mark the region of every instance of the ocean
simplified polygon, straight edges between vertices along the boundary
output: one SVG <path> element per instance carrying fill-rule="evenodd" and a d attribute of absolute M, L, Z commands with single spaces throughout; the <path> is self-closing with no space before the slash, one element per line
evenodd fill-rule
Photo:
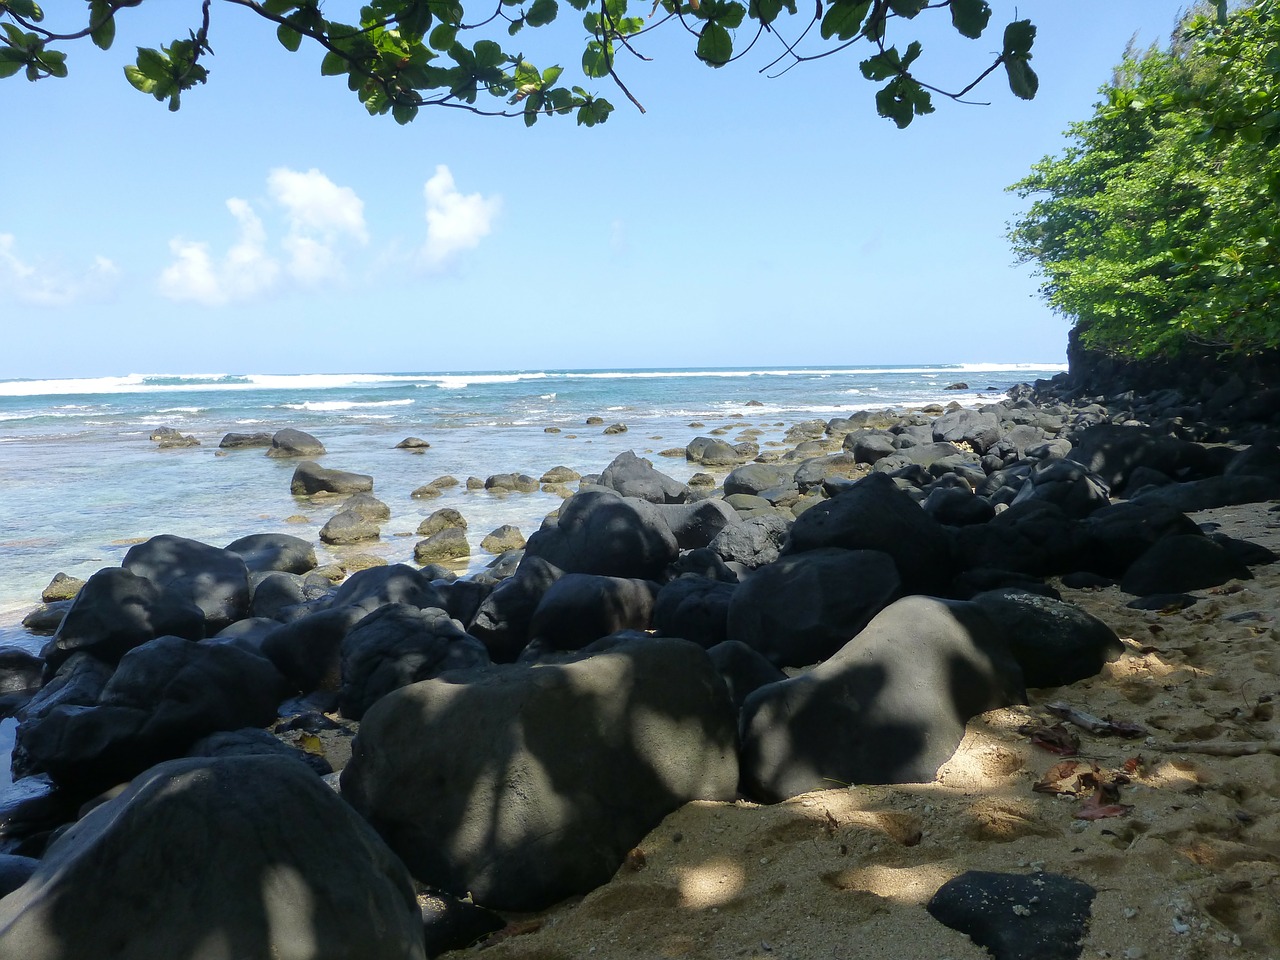
<path fill-rule="evenodd" d="M 955 401 L 968 406 L 1000 399 L 1011 385 L 1062 372 L 1063 364 L 1023 363 L 761 369 L 566 370 L 453 373 L 270 375 L 134 375 L 77 380 L 0 380 L 0 642 L 38 650 L 42 642 L 17 626 L 58 571 L 84 579 L 103 566 L 118 565 L 130 545 L 155 534 L 174 534 L 221 546 L 249 533 L 281 531 L 315 541 L 323 562 L 352 552 L 376 554 L 391 562 L 411 562 L 419 521 L 440 507 L 455 507 L 468 519 L 473 573 L 493 558 L 478 549 L 484 534 L 505 523 L 517 526 L 527 537 L 562 500 L 551 493 L 498 495 L 466 489 L 466 478 L 518 471 L 537 478 L 560 464 L 584 474 L 597 473 L 625 449 L 647 457 L 661 470 L 683 481 L 700 468 L 659 452 L 685 446 L 693 437 L 726 428 L 726 440 L 751 427 L 764 450 L 797 421 L 837 417 L 864 409 L 898 408 Z M 262 448 L 218 450 L 227 432 L 273 432 L 286 426 L 318 436 L 327 448 L 323 466 L 373 475 L 375 495 L 389 505 L 392 515 L 377 543 L 330 550 L 318 542 L 318 530 L 336 510 L 336 501 L 312 502 L 289 495 L 295 461 L 266 458 Z M 148 436 L 161 425 L 198 438 L 200 446 L 161 450 Z M 461 481 L 435 500 L 414 500 L 409 492 L 445 474 Z M 394 447 L 411 435 L 431 444 L 421 454 Z M 605 427 L 624 424 L 626 433 L 604 434 Z"/>

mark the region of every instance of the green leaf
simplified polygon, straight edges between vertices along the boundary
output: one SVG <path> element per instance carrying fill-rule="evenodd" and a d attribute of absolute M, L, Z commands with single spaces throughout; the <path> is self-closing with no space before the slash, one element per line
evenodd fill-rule
<path fill-rule="evenodd" d="M 477 65 L 482 68 L 495 67 L 507 59 L 499 44 L 493 41 L 481 40 L 476 43 L 474 49 L 474 58 Z"/>
<path fill-rule="evenodd" d="M 696 55 L 707 64 L 714 67 L 722 66 L 731 59 L 733 51 L 732 39 L 728 31 L 716 21 L 708 21 L 701 30 L 699 40 L 696 49 Z"/>
<path fill-rule="evenodd" d="M 139 47 L 136 62 L 138 70 L 146 77 L 155 81 L 168 80 L 170 73 L 171 63 L 168 57 L 153 48 L 143 48 Z"/>
<path fill-rule="evenodd" d="M 348 72 L 348 62 L 339 54 L 332 51 L 328 51 L 322 60 L 320 71 L 322 76 L 338 76 Z"/>
<path fill-rule="evenodd" d="M 987 0 L 951 0 L 951 13 L 953 25 L 957 31 L 967 38 L 974 39 L 979 38 L 988 25 L 992 12 Z"/>
<path fill-rule="evenodd" d="M 113 11 L 106 0 L 91 0 L 89 17 L 91 29 L 90 37 L 94 45 L 104 50 L 109 49 L 114 39 L 116 30 Z"/>
<path fill-rule="evenodd" d="M 32 0 L 6 0 L 1 6 L 5 7 L 11 12 L 27 20 L 34 22 L 41 22 L 44 18 L 43 10 Z"/>
<path fill-rule="evenodd" d="M 783 0 L 750 0 L 749 17 L 764 25 L 770 24 L 777 18 L 784 6 Z"/>
<path fill-rule="evenodd" d="M 557 0 L 535 0 L 525 17 L 530 27 L 541 27 L 554 21 L 558 13 L 558 5 Z"/>
<path fill-rule="evenodd" d="M 135 65 L 126 65 L 123 69 L 127 80 L 134 88 L 144 93 L 152 93 L 155 87 L 155 81 L 144 74 Z"/>
<path fill-rule="evenodd" d="M 294 28 L 286 24 L 280 24 L 277 29 L 277 37 L 282 46 L 291 52 L 297 52 L 300 47 L 302 39 L 302 35 Z"/>
<path fill-rule="evenodd" d="M 869 80 L 876 81 L 885 80 L 898 75 L 902 66 L 896 47 L 890 48 L 861 62 L 860 69 L 864 77 Z"/>
<path fill-rule="evenodd" d="M 524 18 L 513 20 L 508 27 L 508 36 L 515 36 L 523 27 L 525 22 Z"/>
<path fill-rule="evenodd" d="M 396 122 L 401 125 L 409 124 L 416 116 L 419 108 L 414 105 L 395 104 L 392 108 L 391 112 Z"/>
<path fill-rule="evenodd" d="M 820 31 L 823 39 L 830 39 L 834 36 L 843 41 L 852 39 L 859 31 L 871 5 L 870 0 L 863 2 L 838 2 L 829 7 L 822 21 Z"/>
<path fill-rule="evenodd" d="M 567 0 L 573 8 L 579 11 L 586 11 L 592 4 L 592 0 Z"/>
<path fill-rule="evenodd" d="M 46 49 L 41 55 L 40 60 L 51 77 L 66 78 L 68 71 L 65 63 L 66 55 L 58 51 Z"/>
<path fill-rule="evenodd" d="M 1024 57 L 1005 60 L 1005 65 L 1011 90 L 1018 97 L 1025 100 L 1030 100 L 1034 98 L 1038 89 L 1038 78 Z"/>
<path fill-rule="evenodd" d="M 20 71 L 25 64 L 21 61 L 0 59 L 0 79 L 11 77 Z"/>
<path fill-rule="evenodd" d="M 548 68 L 541 73 L 541 82 L 544 87 L 549 87 L 555 84 L 563 73 L 563 68 L 557 65 Z"/>
<path fill-rule="evenodd" d="M 611 45 L 609 50 L 610 56 L 606 58 L 605 47 L 598 41 L 592 40 L 587 45 L 582 58 L 582 67 L 585 75 L 592 78 L 601 78 L 609 75 L 612 50 Z"/>
<path fill-rule="evenodd" d="M 278 16 L 282 15 L 300 6 L 295 0 L 262 0 L 262 6 L 268 13 Z"/>
<path fill-rule="evenodd" d="M 442 51 L 448 50 L 456 41 L 457 30 L 456 26 L 445 24 L 440 24 L 432 30 L 429 36 L 428 45 L 435 50 Z"/>
<path fill-rule="evenodd" d="M 889 0 L 889 6 L 895 14 L 906 19 L 912 19 L 922 11 L 928 4 L 928 0 Z"/>
<path fill-rule="evenodd" d="M 1036 29 L 1029 19 L 1011 22 L 1005 29 L 1003 43 L 1003 57 L 1028 57 L 1036 35 Z"/>
<path fill-rule="evenodd" d="M 741 3 L 732 2 L 725 6 L 716 18 L 716 22 L 728 29 L 737 29 L 741 24 L 746 14 L 746 9 Z"/>

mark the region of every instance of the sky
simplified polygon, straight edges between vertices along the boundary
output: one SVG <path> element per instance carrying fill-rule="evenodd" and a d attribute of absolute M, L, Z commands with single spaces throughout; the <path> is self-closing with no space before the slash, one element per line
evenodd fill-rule
<path fill-rule="evenodd" d="M 874 89 L 857 68 L 871 50 L 861 47 L 769 77 L 759 71 L 777 54 L 763 48 L 718 71 L 694 60 L 691 40 L 667 28 L 635 42 L 650 61 L 622 60 L 618 70 L 646 112 L 637 111 L 609 81 L 575 78 L 585 32 L 566 2 L 556 23 L 520 40 L 539 66 L 562 63 L 569 77 L 615 103 L 609 122 L 588 130 L 563 117 L 536 124 L 425 109 L 409 126 L 368 115 L 341 78 L 320 77 L 318 50 L 285 51 L 271 26 L 247 11 L 214 1 L 208 83 L 185 94 L 178 114 L 128 86 L 121 69 L 139 46 L 160 46 L 198 24 L 199 0 L 154 0 L 120 12 L 112 50 L 70 43 L 67 80 L 0 80 L 6 176 L 0 212 L 0 378 L 94 377 L 140 373 L 285 373 L 1064 361 L 1068 322 L 1042 304 L 1031 268 L 1015 264 L 1004 234 L 1027 203 L 1005 190 L 1043 156 L 1062 150 L 1066 126 L 1087 116 L 1129 40 L 1164 43 L 1184 4 L 1165 0 L 991 0 L 994 15 L 985 37 L 968 41 L 928 10 L 902 31 L 925 45 L 916 73 L 939 87 L 959 88 L 994 59 L 1005 22 L 1029 17 L 1039 28 L 1031 62 L 1041 80 L 1035 101 L 1017 100 L 997 73 L 970 95 L 986 107 L 945 101 L 903 131 L 874 113 Z M 48 0 L 46 26 L 58 28 L 84 5 Z M 357 4 L 328 0 L 330 17 Z"/>

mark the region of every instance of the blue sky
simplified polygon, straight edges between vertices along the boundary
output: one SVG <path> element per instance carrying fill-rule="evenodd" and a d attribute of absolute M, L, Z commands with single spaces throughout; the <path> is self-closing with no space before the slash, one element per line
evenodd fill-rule
<path fill-rule="evenodd" d="M 214 3 L 209 84 L 187 93 L 177 115 L 128 86 L 121 72 L 136 46 L 166 43 L 198 22 L 198 0 L 154 0 L 120 12 L 117 41 L 109 52 L 72 44 L 67 80 L 0 81 L 0 127 L 5 131 L 6 183 L 0 217 L 0 378 L 84 377 L 143 372 L 274 373 L 678 366 L 745 366 L 1063 360 L 1067 323 L 1040 303 L 1030 270 L 1014 265 L 1003 234 L 1022 203 L 1003 189 L 1061 144 L 1064 127 L 1087 114 L 1129 39 L 1163 43 L 1184 4 L 1159 0 L 1024 0 L 1015 11 L 1038 26 L 1033 63 L 1042 83 L 1034 102 L 1018 101 L 996 75 L 972 94 L 991 106 L 938 105 L 904 132 L 874 113 L 874 86 L 859 75 L 860 48 L 768 79 L 758 73 L 772 53 L 713 70 L 694 60 L 690 43 L 670 29 L 636 44 L 655 61 L 619 65 L 644 115 L 607 81 L 588 82 L 618 108 L 606 124 L 588 130 L 562 118 L 535 125 L 430 109 L 406 127 L 367 114 L 339 78 L 321 78 L 317 50 L 289 54 L 251 13 Z M 1015 5 L 996 0 L 988 35 L 970 42 L 928 11 L 908 27 L 926 46 L 917 73 L 940 86 L 959 87 L 989 63 Z M 563 3 L 560 19 L 525 45 L 542 67 L 558 61 L 574 72 L 583 45 L 579 17 Z M 48 1 L 49 27 L 69 4 Z"/>

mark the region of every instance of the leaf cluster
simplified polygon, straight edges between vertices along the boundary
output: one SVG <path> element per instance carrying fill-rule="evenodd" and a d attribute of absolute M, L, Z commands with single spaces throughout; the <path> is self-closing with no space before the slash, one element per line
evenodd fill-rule
<path fill-rule="evenodd" d="M 370 114 L 391 114 L 398 123 L 409 123 L 424 106 L 454 107 L 488 115 L 520 116 L 528 126 L 545 116 L 572 115 L 585 127 L 606 121 L 613 104 L 579 85 L 563 83 L 561 65 L 539 67 L 510 44 L 522 31 L 572 23 L 573 16 L 561 17 L 563 3 L 582 15 L 581 70 L 586 81 L 608 78 L 643 111 L 618 74 L 618 57 L 647 60 L 636 46 L 643 36 L 666 24 L 691 36 L 694 56 L 717 69 L 739 58 L 763 38 L 782 51 L 763 71 L 783 72 L 800 63 L 836 54 L 856 44 L 873 50 L 860 64 L 862 76 L 879 84 L 875 99 L 878 114 L 905 128 L 916 116 L 932 112 L 934 95 L 960 100 L 980 81 L 1003 65 L 1014 94 L 1030 99 L 1038 83 L 1029 65 L 1036 28 L 1023 19 L 1006 26 L 1001 53 L 979 77 L 952 93 L 922 81 L 914 71 L 923 49 L 917 40 L 901 49 L 890 40 L 902 24 L 927 11 L 946 11 L 956 32 L 966 39 L 981 38 L 993 15 L 988 0 L 816 0 L 802 12 L 793 0 L 636 0 L 646 10 L 632 10 L 628 0 L 488 0 L 480 21 L 470 20 L 461 0 L 368 0 L 352 23 L 329 17 L 321 0 L 201 0 L 201 24 L 168 45 L 138 48 L 136 62 L 124 68 L 129 84 L 178 110 L 182 93 L 207 80 L 212 5 L 246 7 L 274 27 L 279 44 L 295 53 L 306 43 L 322 49 L 321 74 L 342 78 Z M 117 15 L 145 0 L 87 0 L 81 28 L 60 33 L 43 26 L 44 12 L 34 0 L 0 0 L 0 79 L 24 72 L 29 80 L 67 76 L 66 54 L 50 45 L 86 38 L 105 50 L 113 44 Z"/>
<path fill-rule="evenodd" d="M 1086 343 L 1116 354 L 1139 356 L 1175 352 L 1189 344 L 1210 344 L 1235 353 L 1280 346 L 1280 60 L 1280 2 L 1261 0 L 1229 12 L 1223 2 L 1194 9 L 1179 25 L 1170 49 L 1127 53 L 1090 118 L 1071 126 L 1065 152 L 1042 160 L 1012 190 L 1034 202 L 1008 233 L 1017 257 L 1036 266 L 1042 278 L 1042 294 L 1055 310 L 1073 319 Z"/>

